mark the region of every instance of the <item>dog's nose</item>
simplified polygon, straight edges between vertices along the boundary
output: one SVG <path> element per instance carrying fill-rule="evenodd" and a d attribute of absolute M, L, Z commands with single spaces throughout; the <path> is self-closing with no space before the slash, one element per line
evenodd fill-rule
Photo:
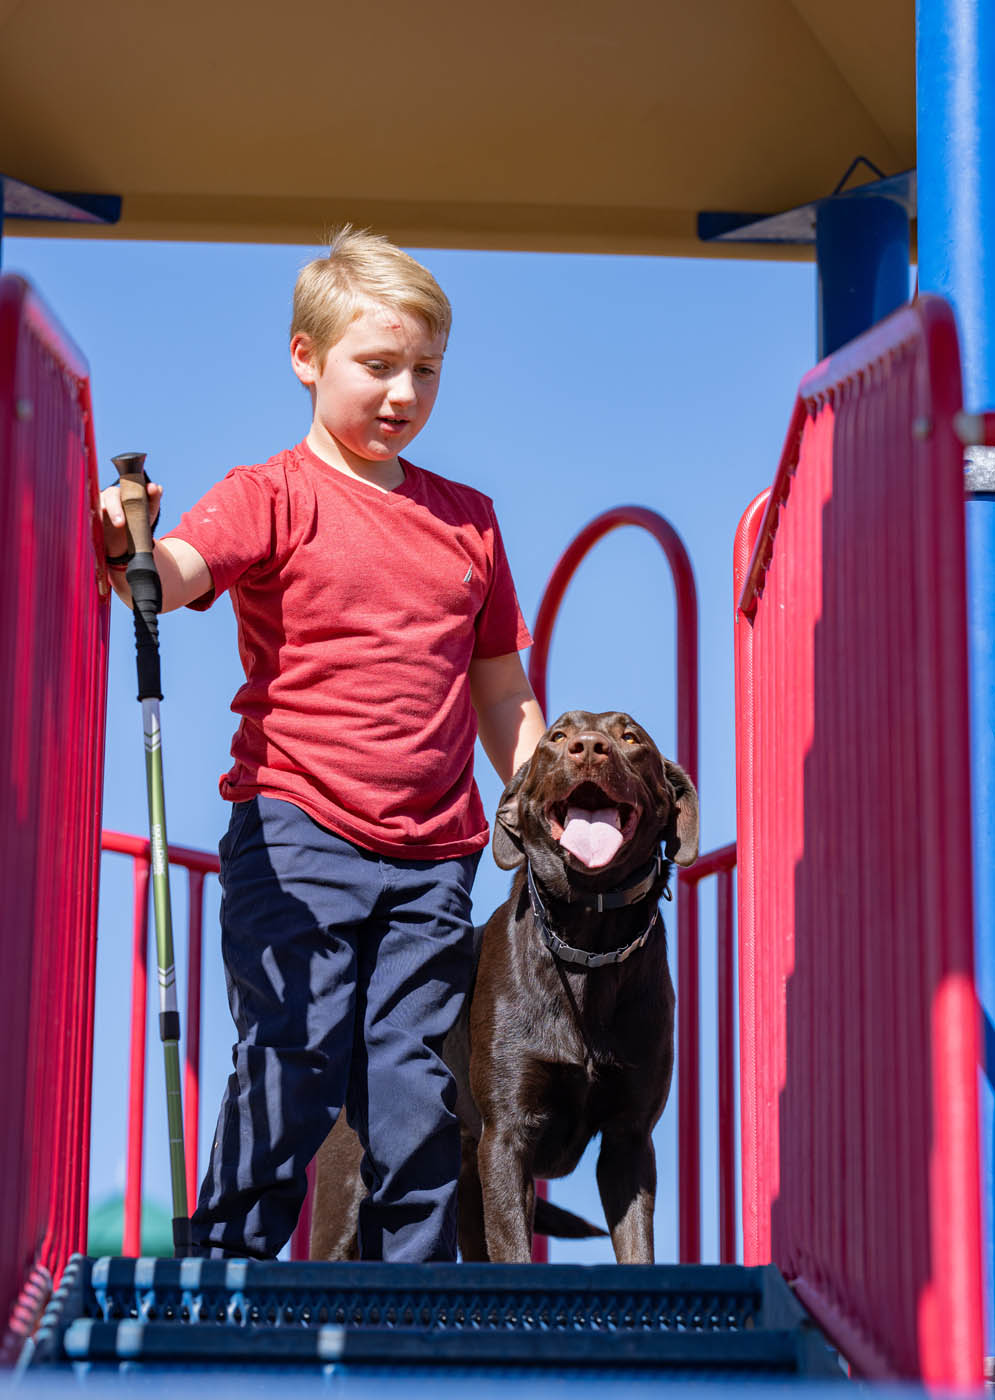
<path fill-rule="evenodd" d="M 608 759 L 610 751 L 609 743 L 603 734 L 592 731 L 586 731 L 575 735 L 568 745 L 567 750 L 570 758 L 577 764 L 602 762 Z"/>

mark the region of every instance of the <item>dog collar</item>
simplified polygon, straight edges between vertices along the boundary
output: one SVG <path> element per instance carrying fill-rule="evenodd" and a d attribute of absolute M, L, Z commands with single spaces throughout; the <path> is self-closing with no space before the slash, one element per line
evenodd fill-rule
<path fill-rule="evenodd" d="M 533 914 L 543 940 L 554 956 L 564 961 L 588 968 L 594 968 L 623 962 L 636 951 L 643 947 L 659 918 L 659 909 L 655 907 L 644 931 L 634 940 L 623 948 L 599 954 L 577 949 L 567 944 L 555 934 L 549 926 L 546 912 L 535 884 L 531 863 L 527 861 L 527 884 Z M 638 896 L 618 900 L 615 905 L 607 904 L 609 896 L 605 896 L 606 904 L 591 907 L 617 907 L 634 902 Z M 642 894 L 646 893 L 656 876 L 656 871 L 643 888 Z M 658 855 L 656 864 L 661 862 Z"/>
<path fill-rule="evenodd" d="M 621 886 L 611 891 L 589 895 L 581 894 L 568 896 L 569 902 L 581 904 L 598 912 L 621 908 L 637 902 L 646 895 L 663 872 L 664 866 L 664 859 L 659 850 L 651 860 L 645 874 L 637 874 L 631 884 Z M 669 888 L 662 890 L 662 898 L 669 900 L 673 897 Z"/>

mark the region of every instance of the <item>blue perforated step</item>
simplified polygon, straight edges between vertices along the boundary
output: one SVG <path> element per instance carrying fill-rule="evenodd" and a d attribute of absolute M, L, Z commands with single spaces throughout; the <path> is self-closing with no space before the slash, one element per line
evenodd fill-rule
<path fill-rule="evenodd" d="M 256 1364 L 438 1369 L 522 1366 L 557 1370 L 596 1367 L 622 1373 L 642 1370 L 843 1378 L 835 1355 L 798 1305 L 776 1269 L 727 1266 L 426 1265 L 282 1263 L 239 1261 L 92 1259 L 72 1259 L 35 1339 L 31 1366 L 56 1366 L 85 1361 L 92 1367 Z"/>

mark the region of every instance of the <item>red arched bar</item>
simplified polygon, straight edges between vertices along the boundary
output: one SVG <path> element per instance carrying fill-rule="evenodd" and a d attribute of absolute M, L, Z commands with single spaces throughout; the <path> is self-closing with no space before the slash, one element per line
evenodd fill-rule
<path fill-rule="evenodd" d="M 591 520 L 567 547 L 552 572 L 541 601 L 534 626 L 529 678 L 540 705 L 546 712 L 546 676 L 553 626 L 567 588 L 583 558 L 601 538 L 616 528 L 632 525 L 647 530 L 665 551 L 675 585 L 677 622 L 677 760 L 698 786 L 698 613 L 696 588 L 689 556 L 679 535 L 665 518 L 646 508 L 626 504 L 610 509 Z M 677 894 L 678 922 L 678 1059 L 679 1238 L 681 1263 L 700 1261 L 700 1118 L 698 920 L 697 883 L 679 877 Z"/>

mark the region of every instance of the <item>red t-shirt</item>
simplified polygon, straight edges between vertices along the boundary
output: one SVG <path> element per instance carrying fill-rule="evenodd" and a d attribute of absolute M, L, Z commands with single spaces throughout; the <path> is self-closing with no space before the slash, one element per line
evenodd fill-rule
<path fill-rule="evenodd" d="M 232 742 L 233 767 L 219 780 L 222 797 L 239 802 L 260 793 L 292 801 L 321 824 L 367 849 L 420 860 L 460 856 L 486 845 L 488 828 L 472 773 L 476 718 L 470 699 L 468 669 L 471 659 L 504 655 L 530 645 L 490 498 L 404 461 L 405 481 L 388 494 L 336 471 L 302 443 L 262 464 L 236 467 L 185 514 L 172 534 L 195 546 L 211 570 L 214 591 L 190 605 L 205 609 L 226 589 L 231 594 L 246 680 L 231 704 L 242 720 Z"/>

